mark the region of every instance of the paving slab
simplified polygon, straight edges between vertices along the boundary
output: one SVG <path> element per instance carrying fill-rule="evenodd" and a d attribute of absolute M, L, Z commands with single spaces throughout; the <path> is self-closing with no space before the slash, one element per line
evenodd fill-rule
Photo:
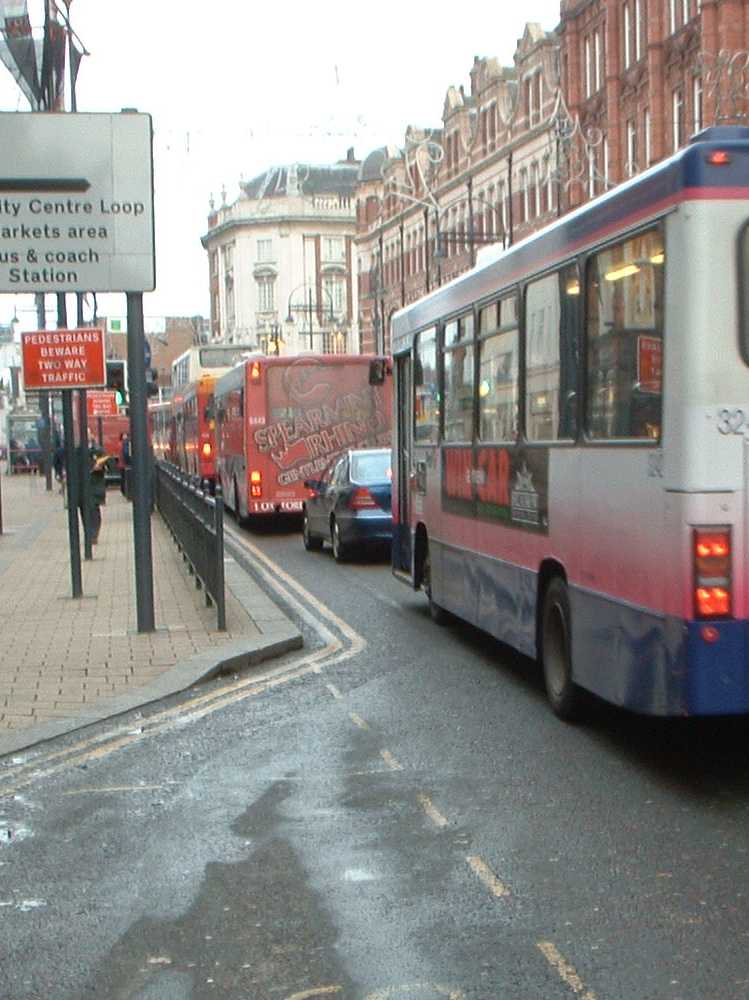
<path fill-rule="evenodd" d="M 60 491 L 47 492 L 44 478 L 33 475 L 1 475 L 3 532 L 0 536 L 0 756 L 187 689 L 222 672 L 234 671 L 302 646 L 302 635 L 253 578 L 232 559 L 225 560 L 227 631 L 216 630 L 216 609 L 207 605 L 158 512 L 151 519 L 156 631 L 144 634 L 137 633 L 132 516 L 132 506 L 115 487 L 108 490 L 100 538 L 91 561 L 82 560 L 83 598 L 72 599 L 67 513 Z"/>

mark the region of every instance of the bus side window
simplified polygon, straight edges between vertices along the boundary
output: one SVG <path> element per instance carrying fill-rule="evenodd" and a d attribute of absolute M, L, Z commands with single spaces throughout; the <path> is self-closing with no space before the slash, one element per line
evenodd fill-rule
<path fill-rule="evenodd" d="M 631 237 L 592 256 L 588 261 L 586 278 L 587 308 L 586 336 L 587 348 L 587 377 L 586 430 L 592 439 L 639 439 L 652 441 L 660 439 L 662 414 L 662 367 L 665 249 L 661 227 Z"/>
<path fill-rule="evenodd" d="M 244 416 L 244 388 L 242 387 L 239 391 L 238 405 L 239 407 L 239 416 L 242 417 Z"/>
<path fill-rule="evenodd" d="M 468 314 L 446 324 L 445 330 L 444 371 L 444 440 L 454 442 L 471 442 L 473 437 L 474 365 L 475 347 L 473 335 L 473 314 Z"/>
<path fill-rule="evenodd" d="M 419 444 L 437 444 L 439 434 L 439 394 L 438 385 L 436 328 L 432 327 L 419 333 L 415 339 L 414 368 L 414 443 Z"/>
<path fill-rule="evenodd" d="M 479 405 L 479 440 L 489 442 L 511 443 L 516 441 L 519 427 L 519 334 L 517 298 L 515 294 L 482 309 L 479 315 L 479 383 L 478 387 Z"/>

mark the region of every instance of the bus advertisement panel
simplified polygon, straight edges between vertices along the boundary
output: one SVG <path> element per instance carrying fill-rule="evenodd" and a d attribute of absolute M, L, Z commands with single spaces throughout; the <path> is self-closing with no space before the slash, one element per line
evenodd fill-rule
<path fill-rule="evenodd" d="M 392 385 L 387 359 L 353 355 L 304 355 L 290 357 L 256 357 L 221 378 L 216 385 L 215 399 L 218 428 L 218 473 L 227 504 L 242 518 L 252 515 L 267 515 L 282 512 L 300 512 L 307 492 L 303 481 L 316 477 L 343 449 L 390 445 Z"/>
<path fill-rule="evenodd" d="M 392 316 L 395 405 L 393 480 L 393 570 L 398 577 L 425 591 L 434 620 L 463 619 L 540 662 L 551 707 L 561 718 L 580 716 L 590 694 L 640 713 L 675 716 L 749 714 L 749 580 L 745 567 L 749 533 L 749 173 L 749 129 L 709 128 L 671 157 L 508 248 L 486 248 L 476 267 Z"/>

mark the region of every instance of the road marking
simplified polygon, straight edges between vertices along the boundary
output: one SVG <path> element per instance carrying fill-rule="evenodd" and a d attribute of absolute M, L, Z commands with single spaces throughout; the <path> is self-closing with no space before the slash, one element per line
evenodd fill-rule
<path fill-rule="evenodd" d="M 433 804 L 428 796 L 422 793 L 418 793 L 417 799 L 424 812 L 433 821 L 436 826 L 442 828 L 448 825 L 448 821 L 445 816 L 441 814 Z"/>
<path fill-rule="evenodd" d="M 412 994 L 427 992 L 433 995 L 437 994 L 451 1000 L 465 1000 L 465 994 L 460 990 L 433 983 L 418 983 L 384 988 L 368 994 L 364 1000 L 389 1000 L 405 994 Z"/>
<path fill-rule="evenodd" d="M 339 689 L 335 685 L 331 683 L 327 683 L 326 686 L 329 691 L 333 697 L 337 700 L 341 700 L 343 697 Z"/>
<path fill-rule="evenodd" d="M 357 713 L 350 713 L 350 717 L 356 726 L 363 730 L 368 730 L 369 726 L 366 721 L 361 718 Z"/>
<path fill-rule="evenodd" d="M 492 894 L 498 898 L 509 896 L 510 892 L 509 888 L 500 881 L 488 865 L 479 856 L 469 856 L 465 859 L 479 878 L 487 887 Z"/>
<path fill-rule="evenodd" d="M 402 766 L 392 754 L 388 750 L 384 749 L 379 752 L 385 762 L 391 770 L 396 771 L 404 770 Z"/>
<path fill-rule="evenodd" d="M 296 993 L 287 998 L 287 1000 L 308 1000 L 308 998 L 323 996 L 339 993 L 343 988 L 339 985 L 329 986 L 318 987 Z"/>
<path fill-rule="evenodd" d="M 587 990 L 574 967 L 565 960 L 552 942 L 542 941 L 537 942 L 537 946 L 549 963 L 556 971 L 562 980 L 577 994 L 581 996 L 581 1000 L 596 1000 L 596 995 L 593 991 Z"/>
<path fill-rule="evenodd" d="M 160 790 L 168 786 L 161 784 L 150 784 L 152 785 L 120 786 L 111 786 L 95 788 L 93 787 L 69 790 L 65 791 L 63 794 L 68 796 L 75 795 L 105 793 L 137 792 Z"/>

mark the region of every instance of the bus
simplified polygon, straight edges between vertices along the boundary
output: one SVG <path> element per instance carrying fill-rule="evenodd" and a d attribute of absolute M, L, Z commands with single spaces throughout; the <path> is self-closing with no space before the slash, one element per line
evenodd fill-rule
<path fill-rule="evenodd" d="M 749 592 L 747 570 L 749 481 L 749 127 L 706 128 L 682 151 L 506 250 L 486 248 L 475 268 L 392 316 L 395 407 L 393 481 L 393 573 L 426 593 L 432 617 L 442 623 L 453 614 L 540 662 L 552 710 L 569 720 L 584 711 L 588 693 L 638 713 L 669 717 L 749 713 Z"/>
<path fill-rule="evenodd" d="M 217 426 L 217 474 L 227 504 L 242 521 L 250 516 L 300 512 L 308 493 L 303 481 L 315 477 L 346 448 L 390 446 L 392 387 L 391 367 L 388 358 L 360 355 L 305 355 L 293 356 L 256 355 L 217 380 L 215 391 Z"/>
<path fill-rule="evenodd" d="M 150 429 L 153 456 L 156 461 L 164 460 L 174 462 L 176 448 L 174 434 L 174 422 L 172 412 L 172 400 L 148 400 L 148 421 Z"/>
<path fill-rule="evenodd" d="M 256 352 L 257 348 L 248 345 L 228 344 L 217 344 L 191 346 L 171 363 L 171 385 L 173 396 L 180 388 L 196 382 L 203 375 L 212 374 L 218 376 L 224 373 L 239 363 L 246 357 Z"/>
<path fill-rule="evenodd" d="M 195 476 L 214 489 L 216 476 L 215 457 L 216 444 L 215 437 L 214 392 L 216 375 L 202 375 L 194 382 L 179 390 L 173 399 L 172 414 L 174 441 L 174 463 L 190 476 Z"/>

